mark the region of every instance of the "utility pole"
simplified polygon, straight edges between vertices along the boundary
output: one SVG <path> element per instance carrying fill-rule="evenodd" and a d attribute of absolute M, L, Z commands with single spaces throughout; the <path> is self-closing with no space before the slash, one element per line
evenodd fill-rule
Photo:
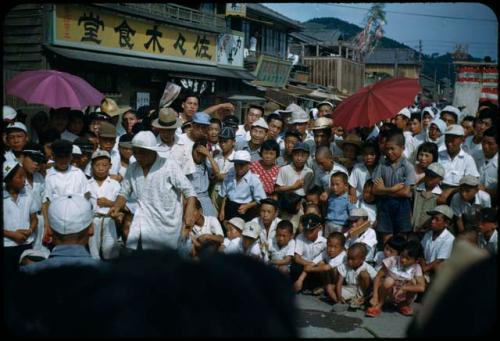
<path fill-rule="evenodd" d="M 399 50 L 397 47 L 395 50 L 395 58 L 394 73 L 394 77 L 398 77 L 398 66 L 399 54 Z"/>
<path fill-rule="evenodd" d="M 419 40 L 419 64 L 421 64 L 422 60 L 422 40 Z"/>

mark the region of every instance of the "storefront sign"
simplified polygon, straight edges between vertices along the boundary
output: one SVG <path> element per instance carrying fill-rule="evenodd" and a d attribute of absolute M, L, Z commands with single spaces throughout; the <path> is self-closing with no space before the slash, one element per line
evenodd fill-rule
<path fill-rule="evenodd" d="M 199 78 L 177 77 L 173 77 L 172 80 L 174 83 L 180 85 L 185 92 L 189 92 L 199 96 L 203 94 L 206 95 L 213 95 L 215 92 L 215 79 L 204 78 L 206 79 Z"/>
<path fill-rule="evenodd" d="M 226 16 L 240 16 L 245 17 L 246 15 L 246 4 L 244 3 L 226 3 Z"/>
<path fill-rule="evenodd" d="M 243 67 L 243 59 L 244 41 L 244 37 L 239 35 L 223 33 L 219 35 L 217 45 L 217 64 L 221 65 Z"/>
<path fill-rule="evenodd" d="M 143 21 L 122 16 L 118 13 L 110 14 L 98 8 L 76 5 L 57 4 L 54 11 L 53 30 L 53 44 L 131 55 L 135 55 L 205 64 L 216 64 L 216 51 L 217 35 L 210 33 L 190 30 L 158 23 Z"/>
<path fill-rule="evenodd" d="M 136 110 L 143 106 L 149 106 L 150 102 L 150 93 L 148 92 L 137 92 L 136 105 Z"/>
<path fill-rule="evenodd" d="M 258 85 L 274 87 L 283 87 L 287 83 L 292 66 L 292 62 L 279 59 L 268 56 L 260 55 L 258 63 L 254 74 L 258 80 L 252 82 Z"/>

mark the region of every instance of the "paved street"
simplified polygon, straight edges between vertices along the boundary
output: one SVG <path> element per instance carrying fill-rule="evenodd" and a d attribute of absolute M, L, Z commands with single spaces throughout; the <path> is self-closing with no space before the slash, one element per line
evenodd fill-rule
<path fill-rule="evenodd" d="M 395 311 L 388 312 L 384 311 L 379 317 L 375 318 L 365 317 L 363 310 L 352 311 L 348 311 L 341 313 L 332 312 L 332 305 L 326 303 L 320 300 L 318 296 L 314 296 L 299 294 L 297 297 L 297 304 L 300 310 L 299 322 L 298 320 L 300 337 L 309 338 L 332 338 L 336 337 L 343 338 L 363 338 L 380 337 L 397 338 L 406 336 L 406 329 L 411 321 L 411 317 L 406 317 Z M 414 304 L 413 308 L 418 310 L 419 304 Z"/>

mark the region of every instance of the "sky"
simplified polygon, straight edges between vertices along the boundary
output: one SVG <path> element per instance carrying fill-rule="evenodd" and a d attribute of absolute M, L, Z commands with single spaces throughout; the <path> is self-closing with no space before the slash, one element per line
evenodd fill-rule
<path fill-rule="evenodd" d="M 419 40 L 422 40 L 422 49 L 424 53 L 429 55 L 433 53 L 444 54 L 448 52 L 452 52 L 457 44 L 467 44 L 469 53 L 473 56 L 479 58 L 490 56 L 493 60 L 498 60 L 498 22 L 493 10 L 484 4 L 474 3 L 452 3 L 437 2 L 433 3 L 386 3 L 385 7 L 386 15 L 385 36 L 403 43 L 412 48 L 418 50 Z M 326 17 L 335 17 L 360 26 L 364 26 L 364 19 L 372 3 L 264 3 L 264 5 L 292 19 L 303 22 L 313 18 Z M 455 18 L 466 18 L 466 20 Z"/>

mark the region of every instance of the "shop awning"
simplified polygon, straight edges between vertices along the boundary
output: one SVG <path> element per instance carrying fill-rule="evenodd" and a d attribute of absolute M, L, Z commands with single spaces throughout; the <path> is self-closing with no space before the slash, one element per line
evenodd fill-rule
<path fill-rule="evenodd" d="M 54 53 L 66 58 L 101 63 L 118 65 L 136 68 L 143 68 L 198 74 L 220 77 L 234 78 L 248 80 L 253 80 L 256 78 L 250 72 L 243 70 L 231 69 L 205 65 L 191 64 L 186 63 L 152 59 L 113 54 L 96 52 L 85 50 L 51 46 L 45 45 L 45 48 Z"/>

